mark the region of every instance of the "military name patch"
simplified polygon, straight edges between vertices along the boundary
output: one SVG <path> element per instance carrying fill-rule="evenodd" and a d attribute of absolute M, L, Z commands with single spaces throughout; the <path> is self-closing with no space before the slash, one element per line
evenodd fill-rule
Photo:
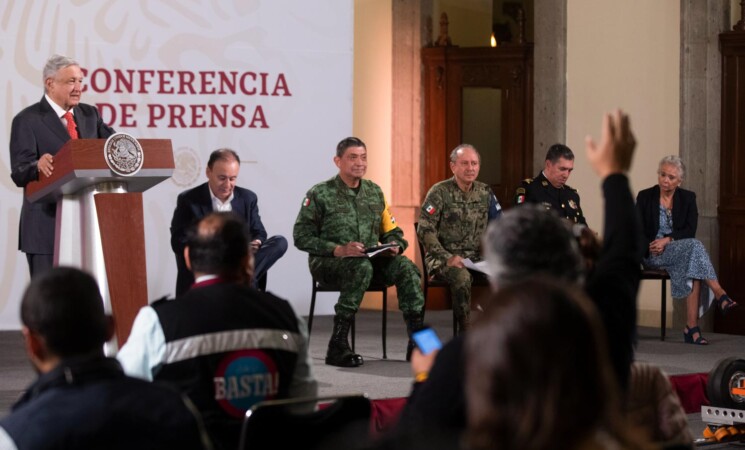
<path fill-rule="evenodd" d="M 425 211 L 429 214 L 431 215 L 435 213 L 436 212 L 436 208 L 432 205 L 430 204 L 425 207 Z"/>

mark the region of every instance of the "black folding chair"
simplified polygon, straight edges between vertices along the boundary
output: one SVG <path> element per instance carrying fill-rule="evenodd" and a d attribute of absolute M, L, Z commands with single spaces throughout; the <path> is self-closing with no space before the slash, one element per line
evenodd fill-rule
<path fill-rule="evenodd" d="M 365 394 L 332 396 L 264 401 L 255 405 L 246 412 L 241 432 L 239 450 L 252 449 L 313 449 L 350 447 L 346 442 L 353 441 L 357 443 L 365 442 L 369 437 L 371 410 L 371 403 Z M 315 409 L 320 404 L 321 408 Z"/>
<path fill-rule="evenodd" d="M 422 271 L 424 303 L 424 309 L 426 310 L 428 294 L 430 288 L 443 288 L 448 291 L 448 295 L 450 295 L 449 283 L 446 281 L 428 273 L 425 261 L 426 251 L 422 243 L 419 239 L 417 233 L 417 242 L 422 263 Z M 489 286 L 489 282 L 487 278 L 483 277 L 474 277 L 472 286 Z M 458 336 L 458 324 L 455 309 L 453 309 L 453 336 Z M 415 222 L 415 231 L 418 231 L 418 222 Z"/>
<path fill-rule="evenodd" d="M 387 287 L 385 284 L 373 281 L 366 290 L 366 292 L 382 292 L 382 337 L 383 359 L 387 359 L 387 347 L 386 343 L 387 335 Z M 333 284 L 323 283 L 312 277 L 312 294 L 309 314 L 308 319 L 308 341 L 312 331 L 314 312 L 316 300 L 316 296 L 318 292 L 340 292 L 340 286 Z M 351 345 L 353 352 L 355 348 L 355 320 L 353 317 L 351 327 Z"/>

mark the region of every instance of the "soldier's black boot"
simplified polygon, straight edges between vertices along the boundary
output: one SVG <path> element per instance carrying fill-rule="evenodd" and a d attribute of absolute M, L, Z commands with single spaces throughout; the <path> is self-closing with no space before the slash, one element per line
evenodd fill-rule
<path fill-rule="evenodd" d="M 409 338 L 406 351 L 406 361 L 411 361 L 411 355 L 415 346 L 414 342 L 411 337 L 412 333 L 420 330 L 424 328 L 423 319 L 424 314 L 422 310 L 421 312 L 410 312 L 404 314 L 404 318 L 406 325 Z"/>
<path fill-rule="evenodd" d="M 364 362 L 363 357 L 353 352 L 348 342 L 348 335 L 351 324 L 352 317 L 344 317 L 337 314 L 334 318 L 334 326 L 328 347 L 325 362 L 326 364 L 341 367 L 354 367 L 361 366 Z"/>

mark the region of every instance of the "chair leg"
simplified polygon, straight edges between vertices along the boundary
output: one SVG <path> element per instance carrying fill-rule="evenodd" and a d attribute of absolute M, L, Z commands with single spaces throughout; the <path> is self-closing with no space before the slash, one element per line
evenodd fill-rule
<path fill-rule="evenodd" d="M 313 279 L 312 294 L 310 308 L 308 319 L 308 343 L 309 345 L 311 333 L 313 321 L 315 303 L 317 290 L 316 289 L 316 283 Z"/>
<path fill-rule="evenodd" d="M 663 278 L 661 281 L 661 335 L 660 340 L 663 341 L 665 340 L 666 328 L 666 279 Z"/>
<path fill-rule="evenodd" d="M 387 289 L 384 289 L 382 293 L 383 296 L 382 301 L 382 339 L 383 355 L 383 359 L 387 359 L 386 339 L 387 325 Z"/>

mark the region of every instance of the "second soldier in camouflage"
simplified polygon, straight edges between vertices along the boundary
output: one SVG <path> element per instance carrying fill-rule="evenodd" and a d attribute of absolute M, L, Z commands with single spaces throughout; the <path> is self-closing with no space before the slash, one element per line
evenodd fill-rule
<path fill-rule="evenodd" d="M 481 260 L 480 243 L 488 222 L 501 214 L 501 207 L 488 184 L 476 181 L 480 168 L 480 156 L 474 146 L 463 144 L 455 148 L 450 154 L 450 167 L 454 175 L 453 178 L 437 183 L 429 190 L 421 210 L 417 233 L 426 251 L 425 263 L 429 273 L 448 281 L 455 315 L 460 329 L 464 330 L 469 323 L 471 290 L 473 277 L 485 275 L 465 269 L 463 260 L 468 259 L 476 263 Z"/>

